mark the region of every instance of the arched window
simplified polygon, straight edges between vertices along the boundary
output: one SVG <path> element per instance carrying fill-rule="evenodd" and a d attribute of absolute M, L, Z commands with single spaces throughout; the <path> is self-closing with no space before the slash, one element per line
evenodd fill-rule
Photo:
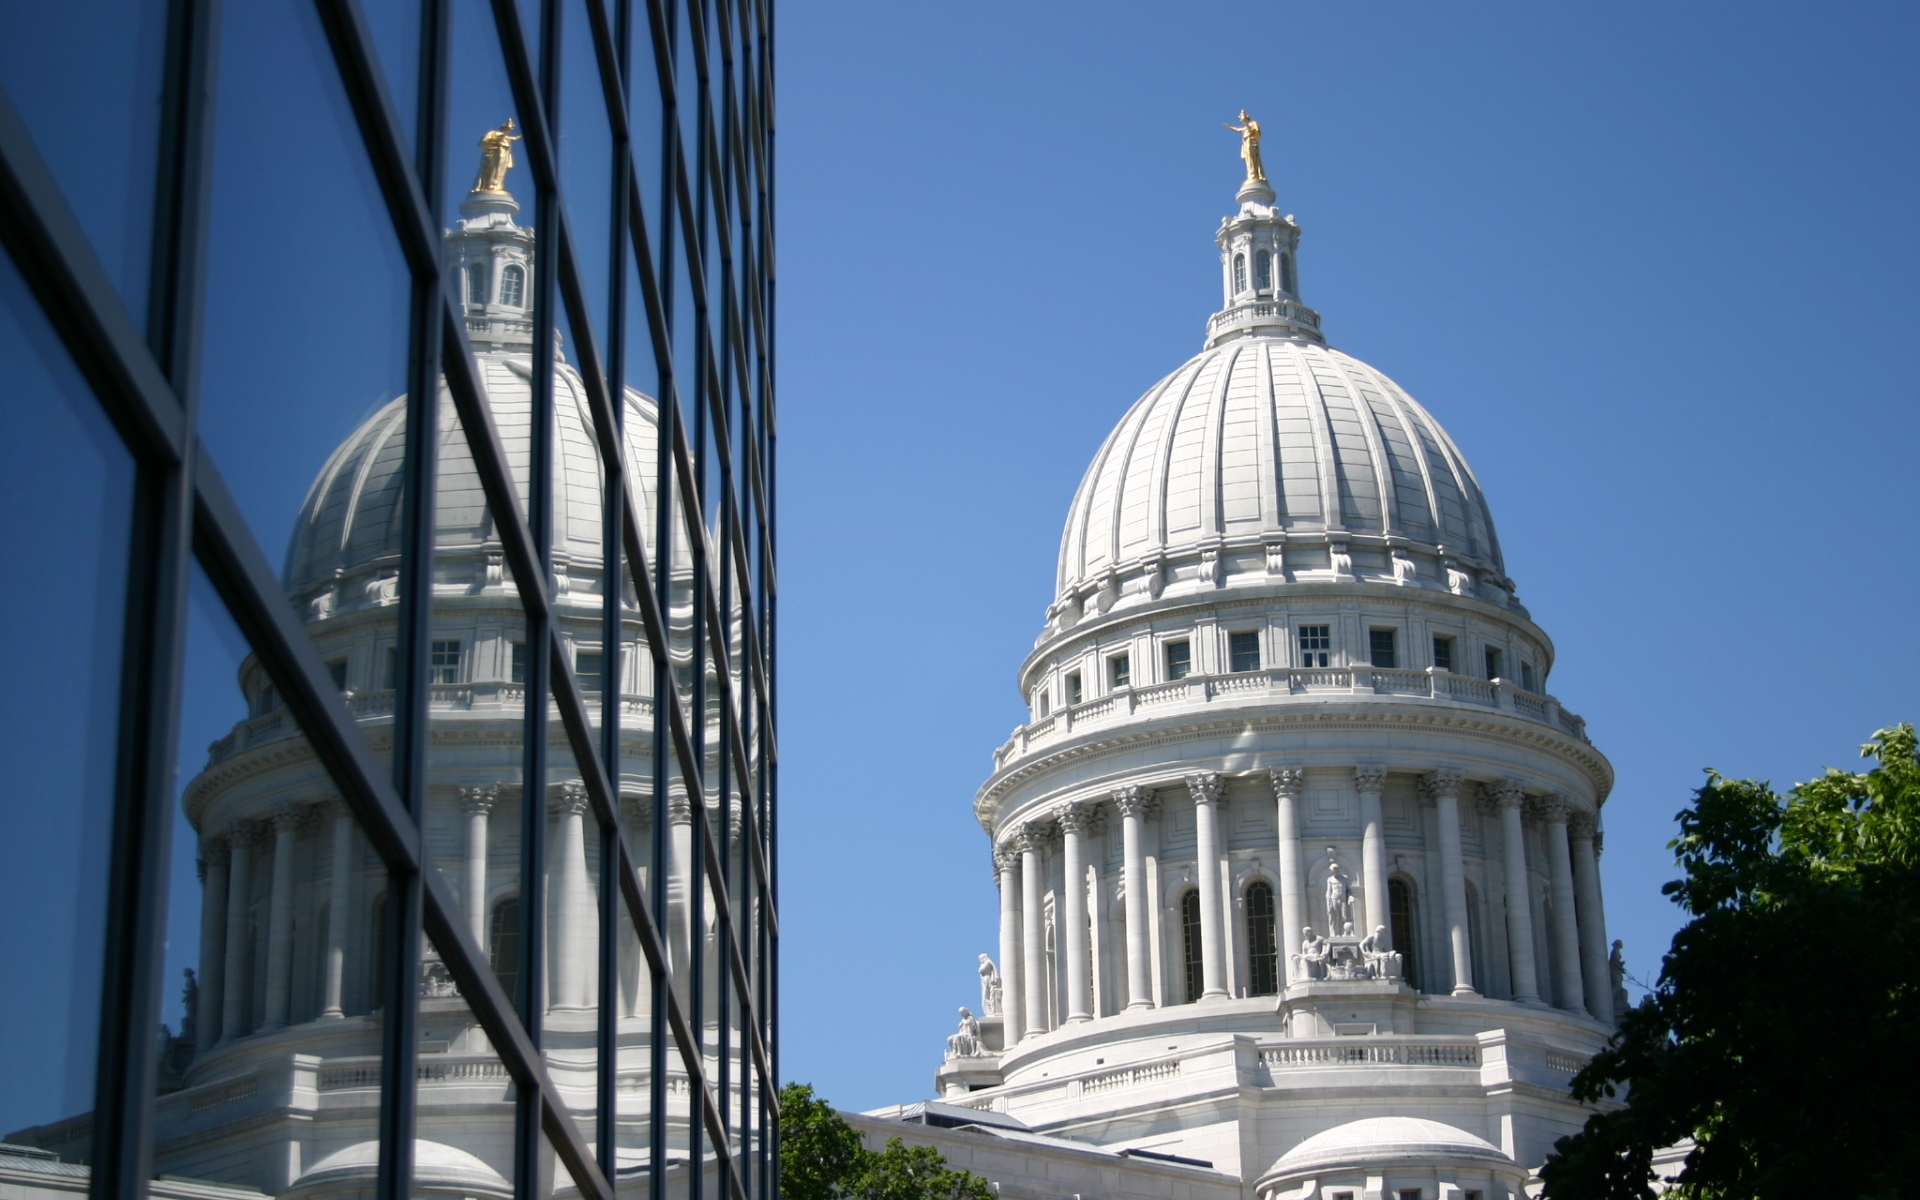
<path fill-rule="evenodd" d="M 1281 284 L 1282 290 L 1290 294 L 1297 294 L 1293 263 L 1290 254 L 1282 253 L 1281 258 Z"/>
<path fill-rule="evenodd" d="M 476 305 L 488 304 L 490 291 L 490 264 L 484 261 L 471 263 L 467 269 L 469 303 Z"/>
<path fill-rule="evenodd" d="M 1278 960 L 1273 893 L 1269 884 L 1264 881 L 1255 881 L 1246 890 L 1247 931 L 1250 975 L 1250 995 L 1272 995 L 1278 993 Z"/>
<path fill-rule="evenodd" d="M 1263 248 L 1257 252 L 1255 263 L 1255 278 L 1256 288 L 1263 291 L 1271 289 L 1272 285 L 1272 257 L 1270 251 Z"/>
<path fill-rule="evenodd" d="M 521 963 L 520 928 L 520 904 L 518 896 L 509 896 L 496 903 L 492 911 L 489 927 L 489 962 L 503 990 L 511 998 L 516 996 Z"/>
<path fill-rule="evenodd" d="M 1403 976 L 1408 985 L 1418 991 L 1420 987 L 1415 954 L 1415 921 L 1412 888 L 1406 880 L 1398 878 L 1388 880 L 1392 948 L 1402 955 Z"/>
<path fill-rule="evenodd" d="M 500 302 L 503 306 L 522 307 L 525 281 L 525 269 L 518 265 L 509 265 L 504 270 L 501 277 Z"/>
<path fill-rule="evenodd" d="M 1244 254 L 1236 252 L 1233 262 L 1233 283 L 1235 294 L 1246 291 L 1246 263 Z"/>
<path fill-rule="evenodd" d="M 1198 1001 L 1204 989 L 1200 895 L 1197 890 L 1190 890 L 1183 894 L 1181 901 L 1186 989 L 1186 1002 Z"/>

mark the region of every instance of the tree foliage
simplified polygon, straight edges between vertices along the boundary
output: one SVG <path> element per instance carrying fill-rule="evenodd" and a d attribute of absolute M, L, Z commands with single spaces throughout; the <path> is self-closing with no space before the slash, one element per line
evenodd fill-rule
<path fill-rule="evenodd" d="M 1692 918 L 1674 939 L 1653 992 L 1626 1015 L 1616 1038 L 1573 1081 L 1573 1095 L 1584 1102 L 1623 1099 L 1624 1106 L 1591 1117 L 1581 1133 L 1561 1139 L 1542 1171 L 1549 1200 L 1639 1200 L 1649 1196 L 1654 1152 L 1693 1139 L 1675 1194 L 1694 1200 L 1803 1197 L 1920 1197 L 1920 874 L 1920 772 L 1913 725 L 1877 732 L 1861 753 L 1878 764 L 1860 775 L 1831 770 L 1780 798 L 1767 783 L 1728 780 L 1714 772 L 1679 818 L 1681 834 L 1672 845 L 1685 876 L 1662 889 Z"/>
<path fill-rule="evenodd" d="M 784 1200 L 995 1200 L 986 1181 L 968 1171 L 949 1168 L 943 1156 L 929 1146 L 907 1146 L 900 1137 L 890 1138 L 882 1151 L 866 1150 L 860 1133 L 851 1127 L 827 1101 L 815 1097 L 810 1086 L 790 1083 L 781 1089 L 780 1189 Z"/>

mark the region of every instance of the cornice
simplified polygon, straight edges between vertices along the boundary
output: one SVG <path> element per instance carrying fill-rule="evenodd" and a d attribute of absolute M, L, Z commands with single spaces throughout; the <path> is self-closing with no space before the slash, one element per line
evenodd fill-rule
<path fill-rule="evenodd" d="M 1238 736 L 1296 731 L 1365 733 L 1407 731 L 1432 732 L 1489 745 L 1519 745 L 1553 754 L 1580 771 L 1594 788 L 1597 805 L 1605 802 L 1615 778 L 1610 763 L 1589 745 L 1534 722 L 1451 708 L 1416 709 L 1386 704 L 1373 703 L 1338 708 L 1322 705 L 1267 709 L 1258 713 L 1239 712 L 1210 719 L 1142 723 L 1101 732 L 1082 741 L 1065 743 L 996 772 L 977 790 L 974 806 L 977 820 L 991 832 L 999 808 L 1017 788 L 1063 768 L 1135 751 L 1177 746 L 1231 734 Z M 1179 776 L 1178 763 L 1170 760 L 1162 764 Z"/>

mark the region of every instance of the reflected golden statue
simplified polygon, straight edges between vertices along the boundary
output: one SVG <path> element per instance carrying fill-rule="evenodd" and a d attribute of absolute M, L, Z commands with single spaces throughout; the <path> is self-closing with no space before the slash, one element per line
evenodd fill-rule
<path fill-rule="evenodd" d="M 485 133 L 479 143 L 482 151 L 481 164 L 473 192 L 498 193 L 504 192 L 504 181 L 506 174 L 514 165 L 511 144 L 522 136 L 513 134 L 515 123 L 510 117 L 501 128 Z"/>
<path fill-rule="evenodd" d="M 1225 128 L 1241 134 L 1240 157 L 1245 161 L 1247 172 L 1247 182 L 1267 183 L 1267 178 L 1262 163 L 1260 153 L 1261 130 L 1258 122 L 1249 117 L 1244 109 L 1238 114 L 1242 125 L 1224 124 Z"/>

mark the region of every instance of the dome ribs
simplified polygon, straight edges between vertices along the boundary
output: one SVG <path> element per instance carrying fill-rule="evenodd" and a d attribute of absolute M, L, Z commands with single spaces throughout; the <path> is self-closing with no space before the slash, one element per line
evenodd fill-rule
<path fill-rule="evenodd" d="M 1159 457 L 1159 447 L 1170 420 L 1169 398 L 1176 388 L 1184 395 L 1206 360 L 1207 355 L 1199 355 L 1166 380 L 1156 393 L 1151 407 L 1142 412 L 1140 421 L 1130 434 L 1125 453 L 1118 461 L 1119 470 L 1115 528 L 1112 538 L 1116 559 L 1127 555 L 1133 546 L 1149 542 L 1153 535 L 1153 512 L 1157 503 L 1157 489 L 1153 478 Z"/>
<path fill-rule="evenodd" d="M 1394 461 L 1380 426 L 1379 416 L 1372 406 L 1371 397 L 1348 368 L 1343 356 L 1323 351 L 1330 369 L 1338 376 L 1355 412 L 1355 420 L 1365 437 L 1379 505 L 1381 532 L 1389 535 L 1405 533 L 1404 524 L 1398 510 L 1398 464 Z"/>
<path fill-rule="evenodd" d="M 1270 347 L 1268 353 L 1273 394 L 1275 435 L 1279 462 L 1279 518 L 1284 529 L 1310 522 L 1325 527 L 1325 511 L 1322 501 L 1321 470 L 1319 447 L 1296 357 Z"/>
<path fill-rule="evenodd" d="M 1253 434 L 1258 455 L 1259 527 L 1264 533 L 1282 530 L 1281 515 L 1284 503 L 1281 494 L 1282 482 L 1271 348 L 1267 342 L 1259 344 L 1256 377 L 1258 385 L 1256 401 L 1256 424 Z"/>
<path fill-rule="evenodd" d="M 1302 393 L 1302 398 L 1314 439 L 1323 527 L 1330 532 L 1345 531 L 1345 506 L 1342 502 L 1341 478 L 1337 463 L 1334 441 L 1319 381 L 1300 346 L 1289 344 L 1289 350 L 1294 360 Z"/>
<path fill-rule="evenodd" d="M 1424 413 L 1388 379 L 1366 367 L 1379 387 L 1383 402 L 1391 407 L 1404 434 L 1410 440 L 1406 451 L 1420 480 L 1425 499 L 1428 522 L 1429 541 L 1437 545 L 1445 540 L 1442 531 L 1442 509 L 1434 474 L 1424 449 L 1415 446 L 1412 441 L 1422 439 Z M 1364 368 L 1366 364 L 1355 364 Z"/>
<path fill-rule="evenodd" d="M 1264 461 L 1259 430 L 1263 423 L 1260 405 L 1265 390 L 1259 379 L 1264 364 L 1252 343 L 1239 343 L 1241 351 L 1233 366 L 1218 420 L 1218 466 L 1216 491 L 1217 519 L 1211 532 L 1224 533 L 1243 532 L 1261 527 L 1262 511 L 1262 471 Z"/>
<path fill-rule="evenodd" d="M 1189 530 L 1205 530 L 1203 511 L 1210 487 L 1203 487 L 1203 480 L 1215 477 L 1207 474 L 1213 437 L 1213 419 L 1222 402 L 1234 354 L 1214 354 L 1199 380 L 1188 392 L 1174 425 L 1160 475 L 1166 480 L 1161 516 L 1166 537 Z M 1211 464 L 1217 473 L 1217 461 Z"/>

